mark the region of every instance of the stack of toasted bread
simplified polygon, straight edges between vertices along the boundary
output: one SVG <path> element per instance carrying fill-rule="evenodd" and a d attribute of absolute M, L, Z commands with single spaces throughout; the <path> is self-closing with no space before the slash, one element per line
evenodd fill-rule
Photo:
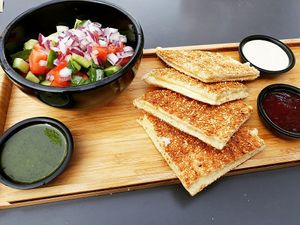
<path fill-rule="evenodd" d="M 134 100 L 134 105 L 145 112 L 143 117 L 139 121 L 159 151 L 190 194 L 194 195 L 218 178 L 253 156 L 264 148 L 264 141 L 258 137 L 257 130 L 242 126 L 249 118 L 253 108 L 241 100 L 248 96 L 245 85 L 236 81 L 253 80 L 259 76 L 259 72 L 247 64 L 243 64 L 231 58 L 218 53 L 196 50 L 170 50 L 158 48 L 156 52 L 158 57 L 172 68 L 155 69 L 144 75 L 143 79 L 146 83 L 164 88 L 145 93 L 142 97 Z"/>

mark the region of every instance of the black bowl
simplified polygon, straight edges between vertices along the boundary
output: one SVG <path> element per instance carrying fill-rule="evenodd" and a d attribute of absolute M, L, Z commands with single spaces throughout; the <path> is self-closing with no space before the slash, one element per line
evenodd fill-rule
<path fill-rule="evenodd" d="M 267 127 L 269 129 L 279 137 L 295 139 L 300 139 L 300 132 L 292 132 L 284 129 L 273 122 L 269 117 L 265 111 L 263 105 L 263 101 L 267 94 L 271 93 L 275 91 L 286 91 L 291 92 L 299 96 L 300 96 L 300 89 L 294 86 L 286 84 L 273 84 L 266 87 L 262 90 L 258 96 L 257 101 L 257 103 L 258 113 L 261 119 Z"/>
<path fill-rule="evenodd" d="M 35 96 L 46 104 L 57 107 L 78 107 L 94 105 L 103 105 L 111 101 L 123 91 L 131 82 L 135 76 L 142 54 L 144 42 L 143 32 L 141 27 L 137 21 L 126 11 L 118 6 L 107 2 L 91 0 L 59 0 L 42 4 L 23 13 L 12 21 L 3 32 L 0 42 L 0 62 L 5 72 L 11 81 L 25 93 Z M 135 49 L 135 53 L 127 64 L 118 72 L 112 76 L 100 81 L 86 85 L 74 87 L 61 88 L 45 86 L 28 81 L 21 76 L 12 68 L 11 63 L 10 55 L 18 51 L 22 50 L 23 43 L 32 38 L 37 39 L 39 33 L 48 35 L 56 31 L 56 26 L 59 25 L 73 26 L 76 19 L 89 19 L 93 21 L 101 23 L 105 27 L 114 27 L 127 34 L 128 44 Z"/>
<path fill-rule="evenodd" d="M 38 124 L 48 124 L 58 129 L 64 135 L 67 145 L 67 153 L 63 162 L 52 174 L 41 180 L 33 183 L 20 183 L 15 181 L 11 179 L 0 169 L 0 181 L 7 186 L 18 189 L 30 189 L 34 188 L 39 187 L 48 183 L 54 179 L 64 171 L 68 164 L 71 158 L 73 150 L 73 139 L 71 134 L 68 128 L 64 124 L 59 121 L 52 118 L 44 117 L 34 117 L 21 121 L 8 129 L 0 139 L 0 156 L 3 149 L 3 146 L 9 138 L 19 131 L 27 127 Z"/>

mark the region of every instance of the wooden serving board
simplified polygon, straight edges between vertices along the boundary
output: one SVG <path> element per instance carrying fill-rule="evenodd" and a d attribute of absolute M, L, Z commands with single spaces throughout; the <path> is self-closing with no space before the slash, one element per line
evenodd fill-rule
<path fill-rule="evenodd" d="M 24 94 L 5 77 L 1 69 L 0 74 L 0 132 L 2 132 L 17 122 L 29 117 L 40 116 L 47 116 L 59 119 L 69 127 L 74 137 L 75 145 L 74 153 L 71 161 L 65 172 L 52 182 L 44 187 L 31 190 L 16 190 L 0 184 L 0 208 L 7 208 L 91 196 L 169 184 L 179 183 L 174 174 L 165 162 L 141 127 L 137 124 L 136 119 L 142 114 L 131 105 L 133 100 L 152 88 L 141 81 L 141 76 L 152 69 L 166 66 L 156 57 L 153 49 L 145 50 L 137 76 L 129 87 L 115 100 L 107 106 L 84 109 L 59 109 L 48 106 Z M 277 76 L 262 76 L 255 81 L 246 83 L 249 90 L 250 95 L 245 101 L 254 107 L 254 111 L 247 125 L 258 128 L 260 136 L 266 141 L 267 148 L 262 152 L 238 167 L 228 174 L 234 174 L 298 164 L 300 160 L 300 141 L 282 139 L 275 136 L 265 128 L 258 116 L 256 108 L 256 99 L 259 92 L 266 86 L 273 83 L 287 83 L 300 87 L 300 64 L 297 62 L 294 68 L 288 73 Z M 182 47 L 190 49 L 203 49 L 221 52 L 238 60 L 237 43 L 232 44 L 222 44 Z M 283 40 L 293 49 L 296 59 L 300 61 L 300 39 Z"/>

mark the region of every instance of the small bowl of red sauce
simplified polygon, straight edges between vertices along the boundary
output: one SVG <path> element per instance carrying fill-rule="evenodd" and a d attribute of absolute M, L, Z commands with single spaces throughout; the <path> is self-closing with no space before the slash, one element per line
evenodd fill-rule
<path fill-rule="evenodd" d="M 272 130 L 276 134 L 282 137 L 300 139 L 300 89 L 294 86 L 286 84 L 273 84 L 264 88 L 260 93 L 257 100 L 258 112 L 260 117 L 270 130 Z"/>

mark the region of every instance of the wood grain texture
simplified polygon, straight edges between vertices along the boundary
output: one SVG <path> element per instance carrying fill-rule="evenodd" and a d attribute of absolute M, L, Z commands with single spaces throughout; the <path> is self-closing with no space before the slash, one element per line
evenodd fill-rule
<path fill-rule="evenodd" d="M 37 116 L 49 116 L 60 120 L 69 127 L 74 137 L 75 145 L 74 153 L 70 164 L 64 173 L 51 183 L 41 188 L 26 191 L 12 189 L 0 184 L 0 208 L 14 207 L 97 195 L 148 187 L 177 183 L 177 179 L 149 139 L 143 129 L 137 124 L 136 119 L 142 114 L 131 105 L 134 98 L 141 96 L 145 91 L 153 89 L 140 80 L 142 75 L 154 68 L 166 67 L 155 55 L 153 50 L 144 50 L 144 56 L 137 75 L 132 84 L 114 101 L 105 107 L 97 107 L 85 109 L 59 109 L 50 107 L 26 95 L 14 86 L 11 89 L 11 98 L 3 96 L 2 85 L 0 95 L 1 110 L 2 104 L 8 104 L 6 120 L 2 115 L 5 111 L 1 112 L 0 123 L 5 123 L 5 129 L 26 118 Z M 258 80 L 246 83 L 250 96 L 245 101 L 254 107 L 253 113 L 246 125 L 258 128 L 259 134 L 266 142 L 267 148 L 261 153 L 241 165 L 229 174 L 239 174 L 244 172 L 259 171 L 269 168 L 277 168 L 298 163 L 300 159 L 300 141 L 282 139 L 275 136 L 265 128 L 258 116 L 256 106 L 256 99 L 259 92 L 266 86 L 273 83 L 287 83 L 300 87 L 300 64 L 296 62 L 294 69 L 287 73 L 277 76 L 261 76 Z M 182 47 L 192 49 L 207 49 L 221 52 L 238 60 L 237 43 L 211 45 Z M 295 54 L 297 60 L 300 60 L 300 39 L 284 41 L 289 44 Z M 9 104 L 7 100 L 2 98 L 10 99 Z"/>
<path fill-rule="evenodd" d="M 4 72 L 0 66 L 0 135 L 2 134 L 4 129 L 6 118 L 8 106 L 10 99 L 12 84 L 9 80 L 5 75 Z"/>

